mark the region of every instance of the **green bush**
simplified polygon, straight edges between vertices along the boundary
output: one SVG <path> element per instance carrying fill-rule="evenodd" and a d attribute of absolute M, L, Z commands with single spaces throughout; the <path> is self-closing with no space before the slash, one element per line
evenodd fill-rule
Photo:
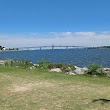
<path fill-rule="evenodd" d="M 34 65 L 30 62 L 26 60 L 18 60 L 20 61 L 16 61 L 16 66 L 23 67 L 24 68 L 28 68 Z"/>
<path fill-rule="evenodd" d="M 38 66 L 39 64 L 38 68 L 44 69 L 48 69 L 48 64 L 49 66 L 50 62 L 43 60 L 42 60 L 38 62 Z"/>
<path fill-rule="evenodd" d="M 103 69 L 102 66 L 100 66 L 96 64 L 93 64 L 87 67 L 88 69 L 87 74 L 91 75 L 102 76 L 106 76 L 106 74 L 101 70 Z"/>

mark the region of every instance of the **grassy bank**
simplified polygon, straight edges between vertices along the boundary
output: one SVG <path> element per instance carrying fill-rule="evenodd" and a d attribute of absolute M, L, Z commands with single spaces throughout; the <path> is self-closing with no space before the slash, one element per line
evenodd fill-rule
<path fill-rule="evenodd" d="M 34 69 L 32 70 L 19 68 L 7 66 L 0 66 L 0 110 L 109 110 L 110 108 L 110 80 L 109 78 L 102 77 L 98 77 L 90 76 L 92 77 L 87 76 L 79 75 L 72 76 L 66 75 L 62 73 L 58 73 L 50 72 L 44 69 Z"/>

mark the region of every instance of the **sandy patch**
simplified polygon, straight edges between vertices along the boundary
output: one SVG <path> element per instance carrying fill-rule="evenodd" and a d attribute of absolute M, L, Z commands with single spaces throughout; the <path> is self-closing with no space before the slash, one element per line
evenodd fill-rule
<path fill-rule="evenodd" d="M 12 87 L 11 86 L 8 90 L 11 92 L 23 92 L 30 91 L 37 88 L 44 87 L 49 87 L 56 86 L 52 84 L 47 82 L 36 82 L 34 83 L 21 84 L 17 85 L 19 84 L 13 84 Z"/>
<path fill-rule="evenodd" d="M 11 91 L 14 92 L 22 92 L 30 90 L 30 88 L 25 87 L 21 86 L 18 86 L 14 87 L 15 88 Z"/>
<path fill-rule="evenodd" d="M 0 79 L 4 80 L 5 79 L 11 79 L 13 77 L 5 74 L 1 74 L 0 77 Z"/>

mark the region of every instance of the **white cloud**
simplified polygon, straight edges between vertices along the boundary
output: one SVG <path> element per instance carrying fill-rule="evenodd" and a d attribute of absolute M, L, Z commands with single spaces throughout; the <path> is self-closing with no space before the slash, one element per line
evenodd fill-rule
<path fill-rule="evenodd" d="M 97 34 L 94 32 L 75 32 L 75 35 L 81 37 L 88 37 L 95 36 Z"/>
<path fill-rule="evenodd" d="M 97 46 L 110 45 L 110 32 L 106 31 L 108 32 L 56 32 L 44 33 L 40 34 L 42 33 L 36 33 L 20 34 L 0 34 L 0 45 L 7 47 L 27 47 L 36 46 L 51 45 L 49 46 L 54 45 L 63 45 L 80 46 Z"/>

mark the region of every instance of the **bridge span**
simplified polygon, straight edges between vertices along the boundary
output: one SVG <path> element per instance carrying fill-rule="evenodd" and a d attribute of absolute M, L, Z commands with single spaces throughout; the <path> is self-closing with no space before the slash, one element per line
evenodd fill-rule
<path fill-rule="evenodd" d="M 18 47 L 18 49 L 23 50 L 21 49 L 28 50 L 35 49 L 39 50 L 37 49 L 41 50 L 47 48 L 54 50 L 55 48 L 59 49 L 57 48 L 63 48 L 67 50 L 70 48 L 89 48 L 86 46 L 57 46 L 51 45 L 53 46 L 38 46 L 26 47 Z"/>

